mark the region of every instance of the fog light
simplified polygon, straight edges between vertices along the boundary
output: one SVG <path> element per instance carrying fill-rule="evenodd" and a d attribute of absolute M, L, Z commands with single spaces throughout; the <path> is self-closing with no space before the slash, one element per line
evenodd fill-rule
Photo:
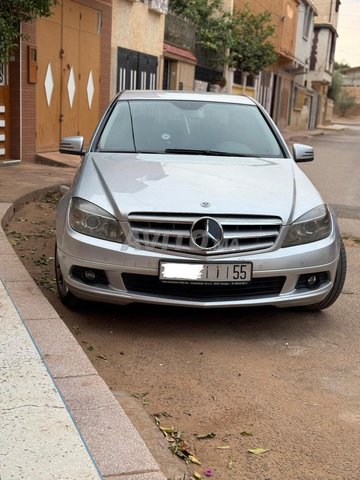
<path fill-rule="evenodd" d="M 312 288 L 318 285 L 319 281 L 319 277 L 316 275 L 312 275 L 308 277 L 307 282 L 307 286 L 310 288 Z"/>
<path fill-rule="evenodd" d="M 96 273 L 92 270 L 84 270 L 84 272 L 83 274 L 85 279 L 89 282 L 94 282 L 96 279 Z"/>

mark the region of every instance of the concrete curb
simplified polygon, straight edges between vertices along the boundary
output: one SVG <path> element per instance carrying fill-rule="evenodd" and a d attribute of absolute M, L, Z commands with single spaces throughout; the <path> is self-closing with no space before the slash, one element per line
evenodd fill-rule
<path fill-rule="evenodd" d="M 104 479 L 121 480 L 165 480 L 165 476 L 160 472 L 160 468 L 137 431 L 120 405 L 63 322 L 57 313 L 43 295 L 18 258 L 1 227 L 0 232 L 0 279 L 39 353 L 40 357 L 66 406 L 75 425 L 80 434 L 78 441 L 84 443 Z M 51 185 L 26 194 L 11 203 L 0 203 L 0 217 L 2 226 L 10 220 L 16 210 L 23 204 L 34 199 L 46 191 L 59 189 L 60 185 Z M 14 472 L 18 471 L 25 458 L 19 456 L 16 460 L 20 465 L 14 465 Z M 64 476 L 57 476 L 55 480 L 75 479 L 64 474 Z M 35 470 L 33 480 L 40 478 Z M 7 440 L 7 444 L 12 441 L 11 435 Z M 50 475 L 41 478 L 55 478 Z M 25 478 L 20 475 L 11 478 Z"/>

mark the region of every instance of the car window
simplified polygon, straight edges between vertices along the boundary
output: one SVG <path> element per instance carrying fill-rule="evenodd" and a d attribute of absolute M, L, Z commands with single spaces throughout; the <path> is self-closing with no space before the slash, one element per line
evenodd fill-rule
<path fill-rule="evenodd" d="M 102 151 L 107 151 L 111 152 L 116 151 L 134 152 L 135 150 L 129 106 L 127 102 L 118 102 L 111 114 L 105 126 L 98 144 L 98 149 Z"/>
<path fill-rule="evenodd" d="M 267 122 L 256 105 L 246 105 L 215 102 L 179 100 L 174 101 L 160 100 L 142 100 L 124 101 L 120 100 L 114 109 L 101 136 L 98 146 L 101 151 L 123 151 L 163 153 L 167 152 L 180 153 L 184 151 L 215 152 L 260 157 L 283 157 L 284 155 L 278 142 Z"/>

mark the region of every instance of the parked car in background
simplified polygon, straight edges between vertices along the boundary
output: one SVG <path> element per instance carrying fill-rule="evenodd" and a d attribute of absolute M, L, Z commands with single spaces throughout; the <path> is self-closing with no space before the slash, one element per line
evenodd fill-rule
<path fill-rule="evenodd" d="M 346 255 L 334 214 L 296 163 L 314 159 L 313 148 L 295 143 L 292 155 L 277 128 L 263 108 L 254 100 L 246 97 L 217 94 L 151 91 L 126 91 L 119 94 L 110 105 L 99 125 L 86 152 L 82 151 L 82 137 L 68 137 L 61 141 L 60 152 L 84 155 L 80 169 L 71 188 L 60 201 L 57 218 L 56 275 L 59 294 L 64 304 L 73 305 L 77 299 L 93 300 L 121 304 L 138 302 L 195 307 L 232 307 L 270 305 L 281 307 L 327 308 L 336 300 L 343 286 L 346 270 Z"/>

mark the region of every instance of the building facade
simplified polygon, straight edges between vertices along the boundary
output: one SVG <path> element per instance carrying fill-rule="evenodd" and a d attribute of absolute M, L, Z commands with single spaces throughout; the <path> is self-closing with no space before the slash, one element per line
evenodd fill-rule
<path fill-rule="evenodd" d="M 300 0 L 295 49 L 295 59 L 293 71 L 295 77 L 294 82 L 294 88 L 291 107 L 291 113 L 290 126 L 294 129 L 301 130 L 305 130 L 309 128 L 315 128 L 316 124 L 317 110 L 318 101 L 317 100 L 317 93 L 313 91 L 307 77 L 309 72 L 311 51 L 314 35 L 314 20 L 317 14 L 317 10 L 314 4 L 311 0 Z"/>
<path fill-rule="evenodd" d="M 162 64 L 165 18 L 168 8 L 168 0 L 145 0 L 141 1 L 123 0 L 113 0 L 112 27 L 111 52 L 111 96 L 124 89 L 157 89 L 161 87 L 163 66 Z"/>
<path fill-rule="evenodd" d="M 54 8 L 52 16 L 20 25 L 25 36 L 20 42 L 18 49 L 4 70 L 6 74 L 3 79 L 5 95 L 5 137 L 3 155 L 4 160 L 13 160 L 33 161 L 37 153 L 57 150 L 61 137 L 69 135 L 83 135 L 87 144 L 100 115 L 104 110 L 109 100 L 110 74 L 111 0 L 63 0 Z"/>
<path fill-rule="evenodd" d="M 317 126 L 331 122 L 333 107 L 333 101 L 327 97 L 329 87 L 331 83 L 333 69 L 337 35 L 338 16 L 340 4 L 340 0 L 313 0 L 318 12 L 314 25 L 314 34 L 310 60 L 310 65 L 309 72 L 307 76 L 308 83 L 314 91 L 317 99 L 317 107 L 316 118 L 313 124 Z"/>

